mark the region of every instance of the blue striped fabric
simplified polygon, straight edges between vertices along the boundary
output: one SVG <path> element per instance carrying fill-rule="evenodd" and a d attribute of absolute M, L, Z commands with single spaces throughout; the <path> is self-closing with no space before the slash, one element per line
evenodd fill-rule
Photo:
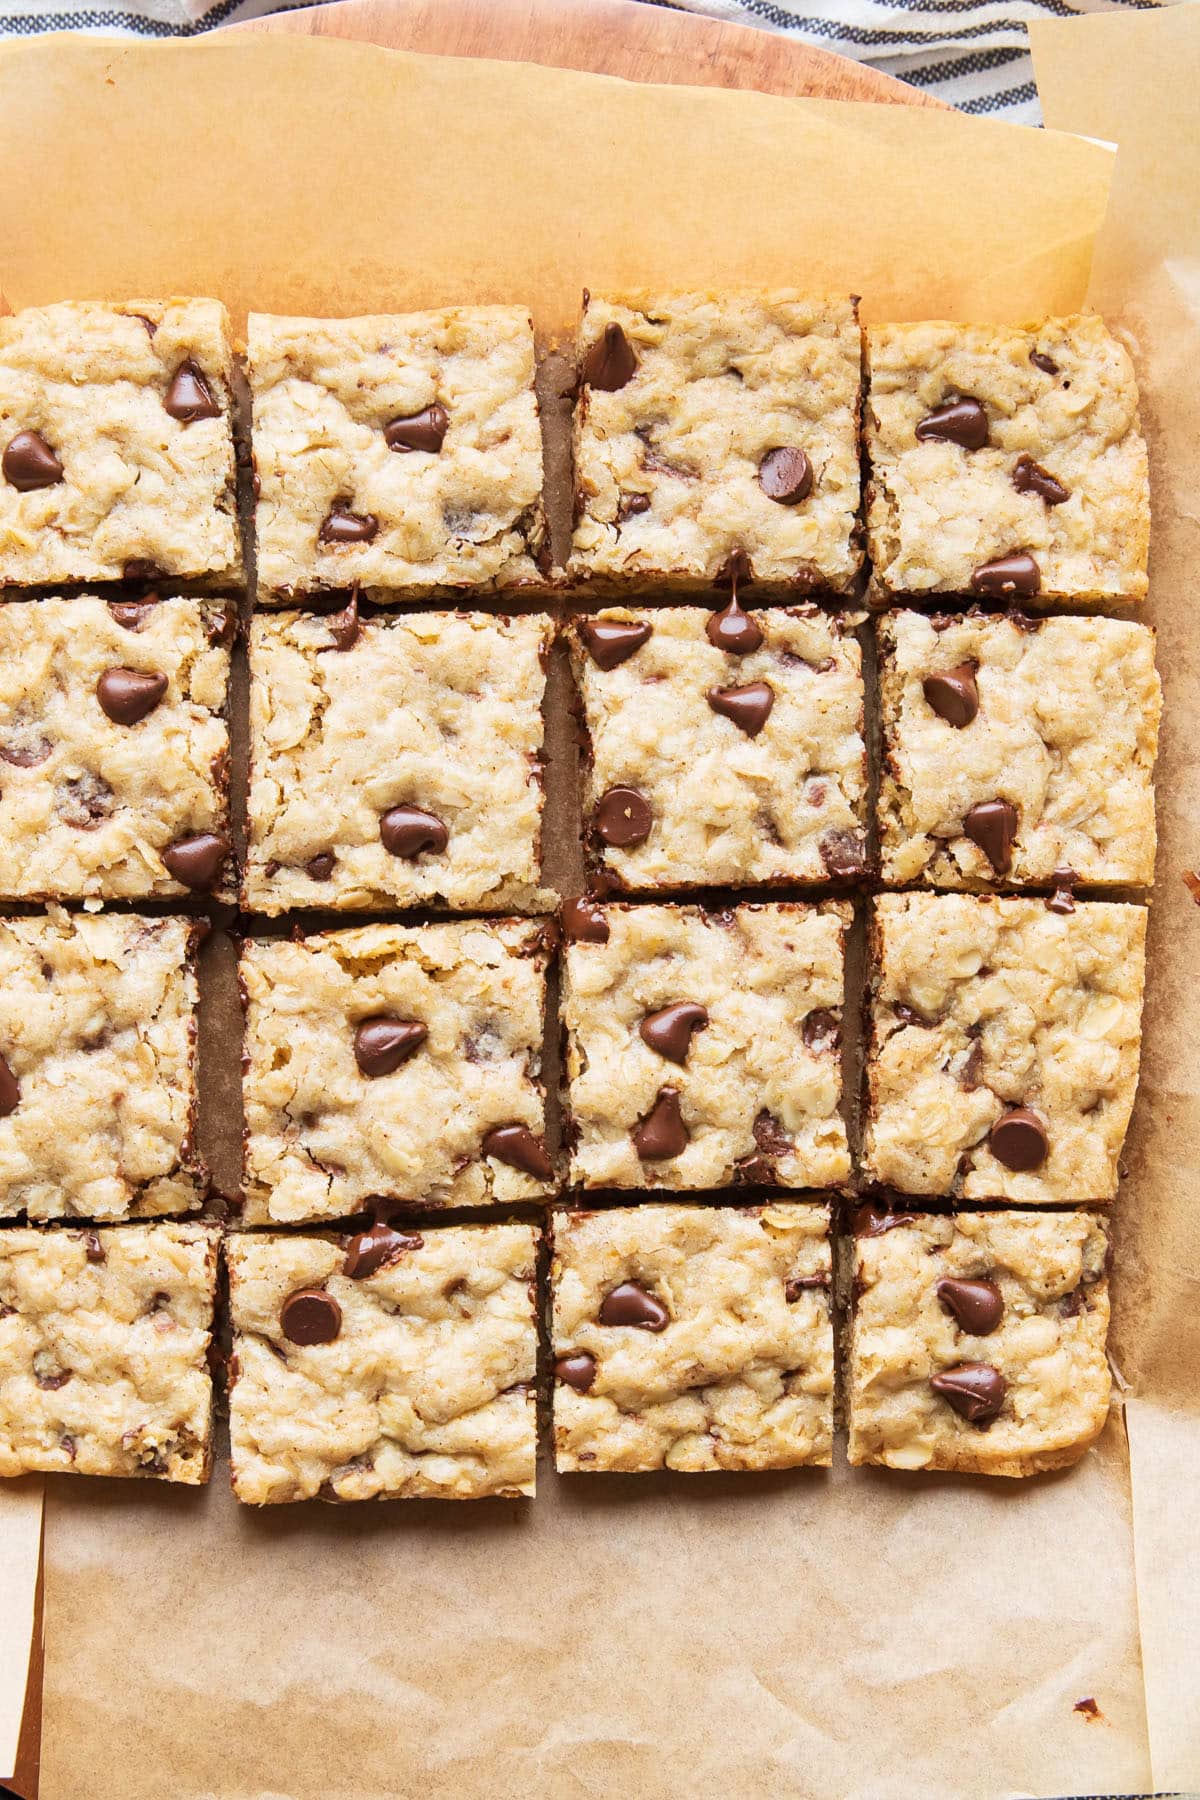
<path fill-rule="evenodd" d="M 1027 45 L 1025 21 L 1040 17 L 1068 17 L 1082 11 L 1142 9 L 1171 0 L 641 0 L 647 3 L 792 35 L 879 68 L 932 93 L 967 112 L 1002 117 L 1024 123 L 1041 122 Z M 162 38 L 188 38 L 232 21 L 287 9 L 288 0 L 129 0 L 129 4 L 63 4 L 61 0 L 0 0 L 0 35 L 26 35 L 62 30 Z"/>

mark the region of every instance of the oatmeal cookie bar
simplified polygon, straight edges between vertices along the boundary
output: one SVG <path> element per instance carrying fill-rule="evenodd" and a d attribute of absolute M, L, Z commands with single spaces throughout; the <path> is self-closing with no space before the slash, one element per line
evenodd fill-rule
<path fill-rule="evenodd" d="M 1156 840 L 1152 781 L 1162 701 L 1151 627 L 1097 616 L 1029 619 L 973 614 L 953 618 L 898 611 L 879 621 L 885 754 L 880 806 L 883 873 L 888 882 L 957 887 L 1000 881 L 1013 885 L 1149 885 L 1153 879 Z"/>
<path fill-rule="evenodd" d="M 245 945 L 240 968 L 245 998 L 246 1224 L 291 1223 L 348 1216 L 375 1195 L 404 1199 L 423 1208 L 528 1201 L 553 1187 L 553 1167 L 544 1142 L 544 1099 L 540 1076 L 547 954 L 543 927 L 529 921 L 507 920 L 416 926 L 384 925 Z"/>
<path fill-rule="evenodd" d="M 545 663 L 554 630 L 548 617 L 447 613 L 361 620 L 353 607 L 330 618 L 299 614 L 258 615 L 251 630 L 251 772 L 244 904 L 269 914 L 304 906 L 363 910 L 431 903 L 484 910 L 553 904 L 554 896 L 539 889 L 542 806 L 541 760 Z"/>
<path fill-rule="evenodd" d="M 900 1469 L 946 1470 L 1017 1477 L 1070 1465 L 1099 1436 L 1107 1418 L 1111 1383 L 1105 1348 L 1109 1311 L 1106 1233 L 1098 1219 L 1086 1212 L 899 1215 L 863 1209 L 856 1219 L 854 1303 L 849 1342 L 849 1459 L 852 1464 L 879 1463 Z"/>
<path fill-rule="evenodd" d="M 534 1494 L 536 1446 L 535 1230 L 526 1224 L 409 1231 L 378 1226 L 349 1240 L 312 1236 L 232 1235 L 225 1241 L 234 1332 L 230 1417 L 233 1489 L 238 1500 L 255 1506 L 320 1497 L 340 1501 L 424 1497 L 458 1499 Z"/>
<path fill-rule="evenodd" d="M 574 431 L 578 515 L 569 572 L 614 587 L 709 586 L 735 558 L 748 578 L 776 588 L 847 590 L 859 569 L 859 429 L 861 344 L 854 302 L 782 291 L 586 297 L 578 344 L 579 390 Z"/>
<path fill-rule="evenodd" d="M 824 1205 L 776 1203 L 750 1209 L 659 1204 L 593 1213 L 567 1213 L 556 1220 L 552 1316 L 556 1466 L 561 1472 L 763 1470 L 832 1462 L 833 1336 L 830 1308 L 829 1211 Z"/>
<path fill-rule="evenodd" d="M 227 691 L 233 616 L 224 606 L 192 599 L 113 603 L 85 595 L 0 606 L 0 896 L 23 899 L 176 897 L 195 892 L 233 897 L 225 873 L 229 860 Z"/>
<path fill-rule="evenodd" d="M 105 1476 L 153 1476 L 197 1486 L 209 1479 L 212 1396 L 207 1356 L 212 1334 L 217 1266 L 217 1232 L 195 1224 L 157 1224 L 100 1230 L 10 1228 L 0 1232 L 0 1478 L 37 1470 Z"/>
<path fill-rule="evenodd" d="M 814 907 L 792 904 L 743 905 L 717 914 L 694 906 L 567 907 L 563 1005 L 573 1142 L 572 1179 L 587 1187 L 706 1189 L 737 1181 L 791 1187 L 828 1187 L 849 1178 L 847 1132 L 840 1113 L 844 938 L 851 914 L 848 904 Z"/>
<path fill-rule="evenodd" d="M 867 331 L 869 381 L 864 434 L 870 466 L 867 517 L 874 586 L 881 601 L 908 594 L 971 594 L 1033 603 L 1139 601 L 1146 595 L 1149 528 L 1148 461 L 1139 426 L 1137 385 L 1131 360 L 1098 316 L 1053 318 L 1022 328 L 927 322 L 875 326 Z"/>
<path fill-rule="evenodd" d="M 392 601 L 448 590 L 484 591 L 538 581 L 543 538 L 541 433 L 534 383 L 534 338 L 529 311 L 515 306 L 479 306 L 398 316 L 324 320 L 251 315 L 248 326 L 248 361 L 254 413 L 253 442 L 258 483 L 257 528 L 259 599 L 269 603 L 356 584 L 373 599 Z"/>
<path fill-rule="evenodd" d="M 1145 963 L 1146 912 L 1138 906 L 1082 902 L 1063 914 L 1041 900 L 913 893 L 876 899 L 872 933 L 872 1032 L 867 1071 L 869 1101 L 864 1155 L 868 1174 L 901 1192 L 1036 1204 L 1109 1200 L 1116 1194 L 1120 1155 L 1137 1085 Z"/>
<path fill-rule="evenodd" d="M 128 915 L 74 915 L 52 908 L 47 916 L 0 920 L 0 1217 L 113 1219 L 187 1212 L 200 1205 L 202 1168 L 191 1149 L 195 1107 L 195 949 L 205 926 L 182 919 Z"/>
<path fill-rule="evenodd" d="M 584 790 L 589 855 L 608 883 L 633 891 L 670 891 L 698 885 L 746 886 L 856 881 L 866 874 L 864 700 L 860 645 L 843 620 L 808 607 L 744 612 L 736 599 L 717 608 L 609 609 L 572 624 L 569 636 L 587 733 Z"/>
<path fill-rule="evenodd" d="M 217 585 L 239 580 L 242 566 L 237 522 L 231 388 L 232 358 L 226 309 L 213 299 L 174 299 L 111 304 L 63 303 L 0 317 L 0 586 L 51 586 L 67 582 L 176 577 Z"/>

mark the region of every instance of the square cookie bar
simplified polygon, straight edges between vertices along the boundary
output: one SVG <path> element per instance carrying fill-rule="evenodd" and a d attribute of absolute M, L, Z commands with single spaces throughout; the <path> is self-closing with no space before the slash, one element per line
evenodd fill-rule
<path fill-rule="evenodd" d="M 1099 1436 L 1107 1419 L 1111 1383 L 1105 1348 L 1109 1313 L 1106 1234 L 1103 1225 L 1088 1212 L 899 1215 L 862 1208 L 855 1218 L 854 1295 L 849 1347 L 849 1461 L 909 1469 L 945 1470 L 1016 1477 L 1070 1465 Z"/>
<path fill-rule="evenodd" d="M 215 585 L 238 580 L 242 565 L 237 519 L 231 387 L 232 358 L 226 309 L 213 299 L 175 299 L 121 304 L 63 303 L 0 317 L 0 586 L 50 586 L 66 582 L 178 577 Z"/>
<path fill-rule="evenodd" d="M 1138 1074 L 1145 965 L 1146 912 L 1137 906 L 1082 902 L 1063 914 L 1041 900 L 949 895 L 906 894 L 879 897 L 874 903 L 871 961 L 873 991 L 865 1159 L 869 1176 L 904 1193 L 1040 1204 L 1109 1200 L 1116 1194 L 1120 1155 L 1134 1100 Z"/>
<path fill-rule="evenodd" d="M 574 622 L 569 632 L 587 735 L 584 789 L 589 857 L 611 887 L 660 892 L 700 885 L 750 886 L 859 880 L 867 871 L 864 700 L 860 645 L 838 618 L 807 608 L 744 612 L 735 599 L 718 611 L 689 607 L 641 611 L 614 608 Z"/>
<path fill-rule="evenodd" d="M 212 1334 L 217 1270 L 217 1232 L 195 1224 L 158 1224 L 101 1230 L 42 1230 L 18 1227 L 0 1231 L 0 1478 L 37 1470 L 104 1476 L 157 1476 L 196 1486 L 209 1479 L 212 1400 L 208 1353 Z"/>
<path fill-rule="evenodd" d="M 828 1208 L 805 1203 L 778 1203 L 749 1209 L 661 1204 L 593 1213 L 567 1213 L 556 1220 L 552 1316 L 556 1466 L 560 1472 L 762 1470 L 831 1463 L 834 1351 L 830 1304 L 831 1261 Z"/>
<path fill-rule="evenodd" d="M 176 897 L 195 891 L 233 897 L 224 875 L 229 856 L 229 738 L 225 714 L 234 618 L 223 606 L 194 599 L 112 602 L 85 596 L 13 603 L 0 608 L 0 896 L 23 899 Z"/>
<path fill-rule="evenodd" d="M 846 1127 L 838 1109 L 843 1088 L 840 1049 L 848 905 L 750 904 L 715 913 L 693 906 L 599 906 L 585 900 L 565 907 L 564 1012 L 573 1143 L 572 1179 L 586 1187 L 705 1189 L 736 1182 L 815 1188 L 842 1183 L 850 1174 Z"/>
<path fill-rule="evenodd" d="M 870 466 L 867 515 L 874 588 L 884 603 L 895 595 L 967 594 L 1034 602 L 1139 601 L 1146 595 L 1149 528 L 1148 460 L 1139 426 L 1137 386 L 1131 359 L 1096 315 L 1051 318 L 1024 328 L 933 322 L 880 325 L 867 330 L 869 384 L 864 431 Z"/>
<path fill-rule="evenodd" d="M 195 1054 L 197 986 L 193 959 L 205 925 L 183 919 L 129 915 L 74 915 L 52 908 L 47 916 L 0 919 L 0 1218 L 111 1220 L 186 1212 L 200 1206 L 203 1169 L 191 1147 L 196 1103 Z"/>
<path fill-rule="evenodd" d="M 244 1089 L 247 1121 L 245 1223 L 291 1223 L 348 1216 L 378 1195 L 426 1208 L 535 1200 L 553 1187 L 553 1165 L 544 1143 L 544 1095 L 540 1080 L 548 958 L 543 927 L 528 920 L 404 926 L 379 924 L 304 938 L 246 943 L 240 965 L 245 1005 Z"/>
<path fill-rule="evenodd" d="M 853 301 L 780 290 L 720 295 L 693 293 L 606 298 L 586 295 L 578 342 L 579 384 L 574 430 L 577 510 L 570 572 L 614 587 L 709 586 L 728 565 L 773 588 L 848 590 L 859 568 L 861 338 Z"/>
<path fill-rule="evenodd" d="M 294 907 L 381 908 L 435 903 L 482 910 L 551 904 L 556 897 L 539 890 L 542 805 L 541 757 L 547 657 L 554 629 L 546 616 L 497 617 L 484 614 L 443 613 L 360 620 L 354 606 L 331 617 L 259 614 L 251 628 L 251 773 L 244 904 L 272 914 Z"/>
<path fill-rule="evenodd" d="M 538 563 L 545 536 L 542 502 L 542 444 L 534 381 L 534 336 L 529 312 L 519 306 L 479 306 L 397 316 L 325 320 L 251 315 L 247 329 L 257 493 L 258 598 L 265 603 L 356 585 L 381 602 L 439 591 L 505 588 L 540 580 Z"/>
<path fill-rule="evenodd" d="M 1149 885 L 1153 881 L 1156 841 L 1153 780 L 1161 702 L 1151 627 L 1097 616 L 1023 619 L 975 614 L 951 618 L 898 610 L 879 622 L 885 755 L 879 808 L 883 874 L 889 882 L 964 888 L 984 883 Z"/>
<path fill-rule="evenodd" d="M 254 1506 L 320 1497 L 340 1501 L 423 1497 L 461 1499 L 534 1494 L 536 1451 L 536 1232 L 528 1225 L 506 1224 L 400 1233 L 381 1227 L 348 1241 L 314 1236 L 233 1235 L 225 1239 L 234 1335 L 230 1405 L 232 1480 L 236 1498 Z"/>

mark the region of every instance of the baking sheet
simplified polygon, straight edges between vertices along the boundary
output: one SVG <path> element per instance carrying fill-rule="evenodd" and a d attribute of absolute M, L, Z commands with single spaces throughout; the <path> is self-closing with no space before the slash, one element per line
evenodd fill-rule
<path fill-rule="evenodd" d="M 1196 423 L 1181 377 L 1200 349 L 1194 318 L 1164 347 L 1148 312 L 1143 331 L 1158 510 L 1153 590 L 1170 706 L 1162 775 L 1164 842 L 1143 1092 L 1122 1199 L 1117 1348 L 1122 1368 L 1151 1398 L 1135 1431 L 1135 1488 L 1120 1420 L 1074 1472 L 1014 1486 L 846 1469 L 764 1476 L 542 1478 L 535 1504 L 305 1508 L 254 1515 L 233 1506 L 221 1467 L 208 1493 L 62 1479 L 48 1483 L 45 1800 L 200 1796 L 349 1800 L 388 1795 L 870 1796 L 1125 1793 L 1197 1778 L 1197 1732 L 1149 1738 L 1138 1633 L 1138 1574 L 1160 1679 L 1182 1598 L 1163 1575 L 1169 1535 L 1191 1532 L 1169 1462 L 1197 1445 L 1193 1419 L 1195 1254 L 1190 946 L 1200 925 L 1177 875 L 1197 806 L 1186 568 L 1188 491 L 1165 461 Z M 344 312 L 477 298 L 529 298 L 546 331 L 569 325 L 582 284 L 781 282 L 862 292 L 867 315 L 1020 318 L 1082 302 L 1113 163 L 1098 145 L 954 115 L 637 86 L 560 72 L 409 57 L 359 46 L 280 40 L 145 47 L 62 39 L 0 51 L 9 179 L 0 188 L 0 288 L 13 306 L 59 297 L 188 290 L 220 293 L 232 306 Z M 1147 34 L 1135 72 L 1150 97 L 1190 95 L 1181 44 Z M 233 1044 L 225 1041 L 223 1087 L 208 1128 L 235 1128 Z M 1117 218 L 1121 244 L 1156 206 L 1154 175 Z M 1154 261 L 1190 250 L 1181 216 Z M 1091 20 L 1072 26 L 1071 56 L 1089 56 Z M 1100 268 L 1123 269 L 1106 238 Z M 1101 117 L 1078 128 L 1115 136 Z"/>

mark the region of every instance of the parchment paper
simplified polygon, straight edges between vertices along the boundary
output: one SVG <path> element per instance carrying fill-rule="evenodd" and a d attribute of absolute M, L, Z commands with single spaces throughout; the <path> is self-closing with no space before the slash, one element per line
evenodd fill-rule
<path fill-rule="evenodd" d="M 1073 1473 L 1016 1485 L 833 1469 L 764 1477 L 556 1477 L 544 1467 L 536 1503 L 276 1509 L 259 1516 L 233 1506 L 220 1466 L 208 1493 L 56 1479 L 48 1497 L 44 1800 L 284 1795 L 303 1800 L 373 1800 L 377 1796 L 936 1796 L 1057 1795 L 1147 1790 L 1152 1777 L 1139 1641 L 1129 1456 L 1119 1420 Z M 582 284 L 776 281 L 860 291 L 870 314 L 1020 317 L 1081 304 L 1112 165 L 1107 151 L 1075 139 L 939 114 L 644 87 L 543 70 L 419 59 L 352 46 L 282 40 L 144 47 L 61 40 L 0 52 L 7 180 L 0 185 L 0 287 L 11 304 L 78 295 L 188 290 L 220 293 L 234 306 L 348 312 L 466 298 L 528 297 L 548 331 L 570 324 Z M 1190 1215 L 1189 934 L 1200 930 L 1173 891 L 1196 803 L 1180 539 L 1155 539 L 1155 603 L 1172 712 L 1163 770 L 1165 840 L 1144 1098 L 1122 1199 L 1118 1356 L 1148 1397 L 1137 1453 L 1138 1572 L 1154 1582 L 1175 1507 L 1174 1438 L 1197 1460 L 1189 1392 L 1197 1357 L 1179 1322 L 1196 1269 Z M 1194 322 L 1183 342 L 1144 344 L 1161 519 L 1177 507 L 1164 482 L 1166 432 L 1191 429 L 1178 379 L 1200 348 Z M 1150 37 L 1136 75 L 1159 96 L 1177 79 L 1178 47 Z M 1197 1746 L 1186 1733 L 1169 1750 L 1177 1782 Z M 234 1043 L 225 1036 L 221 1093 L 235 1093 Z M 1169 1660 L 1171 1621 L 1164 1616 L 1151 1672 Z"/>

